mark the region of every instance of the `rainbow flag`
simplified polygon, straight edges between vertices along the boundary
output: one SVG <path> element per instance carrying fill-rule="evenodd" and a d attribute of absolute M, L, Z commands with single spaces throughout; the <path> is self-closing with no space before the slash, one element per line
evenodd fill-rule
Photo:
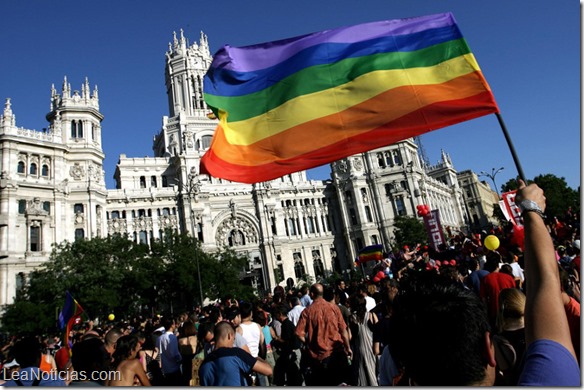
<path fill-rule="evenodd" d="M 374 260 L 379 261 L 383 259 L 383 247 L 380 243 L 376 245 L 373 245 L 365 247 L 359 251 L 358 255 L 358 259 L 357 263 L 359 264 Z"/>
<path fill-rule="evenodd" d="M 84 310 L 68 291 L 66 291 L 65 303 L 58 317 L 60 329 L 63 330 L 67 326 L 71 319 L 74 319 L 82 314 Z"/>
<path fill-rule="evenodd" d="M 238 182 L 253 183 L 274 179 L 290 173 L 322 165 L 352 155 L 395 143 L 401 140 L 498 111 L 493 95 L 452 14 L 447 13 L 414 18 L 375 22 L 319 32 L 288 39 L 243 47 L 225 46 L 217 52 L 204 80 L 204 98 L 219 120 L 210 148 L 201 160 L 201 173 Z"/>
<path fill-rule="evenodd" d="M 73 346 L 69 339 L 69 335 L 76 320 L 81 317 L 81 314 L 85 311 L 76 300 L 72 296 L 67 290 L 66 292 L 65 303 L 62 310 L 59 314 L 58 321 L 59 319 L 59 325 L 61 330 L 65 330 L 64 345 L 70 348 Z"/>

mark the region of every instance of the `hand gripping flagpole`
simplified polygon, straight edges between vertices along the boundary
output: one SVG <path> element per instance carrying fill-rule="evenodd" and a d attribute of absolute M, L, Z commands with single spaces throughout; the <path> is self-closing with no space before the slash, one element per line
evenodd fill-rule
<path fill-rule="evenodd" d="M 504 135 L 508 145 L 511 153 L 519 175 L 520 179 L 527 183 L 522 167 L 517 155 L 513 144 L 511 139 L 509 135 L 505 124 L 499 112 L 497 112 L 496 115 Z"/>

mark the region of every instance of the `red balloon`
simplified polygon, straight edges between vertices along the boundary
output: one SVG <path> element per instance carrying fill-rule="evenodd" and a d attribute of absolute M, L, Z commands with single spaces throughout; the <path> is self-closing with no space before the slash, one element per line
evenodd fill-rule
<path fill-rule="evenodd" d="M 378 283 L 380 280 L 380 278 L 376 276 L 373 278 L 373 282 Z"/>

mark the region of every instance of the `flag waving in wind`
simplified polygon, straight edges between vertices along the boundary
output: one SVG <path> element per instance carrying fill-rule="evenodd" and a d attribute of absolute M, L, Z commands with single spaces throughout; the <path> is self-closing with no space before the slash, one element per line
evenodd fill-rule
<path fill-rule="evenodd" d="M 253 183 L 270 180 L 294 172 L 315 167 L 352 155 L 395 143 L 401 140 L 464 121 L 497 112 L 498 108 L 490 89 L 452 14 L 447 13 L 415 18 L 375 22 L 320 32 L 283 40 L 243 47 L 225 46 L 217 52 L 204 80 L 204 98 L 219 120 L 210 148 L 201 160 L 201 173 L 238 182 Z"/>
<path fill-rule="evenodd" d="M 375 245 L 372 245 L 365 247 L 360 250 L 358 254 L 357 263 L 361 264 L 366 262 L 375 260 L 379 261 L 383 259 L 383 247 L 380 243 Z"/>
<path fill-rule="evenodd" d="M 62 310 L 59 314 L 58 321 L 59 319 L 59 326 L 61 330 L 65 330 L 65 345 L 69 345 L 69 335 L 72 328 L 75 322 L 81 315 L 84 311 L 80 305 L 72 296 L 67 290 L 66 293 L 65 302 Z"/>

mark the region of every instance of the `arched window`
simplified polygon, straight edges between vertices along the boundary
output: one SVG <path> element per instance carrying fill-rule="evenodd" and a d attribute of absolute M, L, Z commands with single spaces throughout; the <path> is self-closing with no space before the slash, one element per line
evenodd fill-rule
<path fill-rule="evenodd" d="M 384 157 L 382 153 L 377 153 L 376 155 L 378 162 L 378 166 L 381 168 L 385 168 L 385 162 Z"/>
<path fill-rule="evenodd" d="M 295 261 L 294 268 L 296 279 L 300 279 L 306 274 L 304 266 L 301 260 L 302 259 L 299 259 Z"/>
<path fill-rule="evenodd" d="M 19 161 L 17 167 L 17 173 L 22 174 L 26 173 L 25 172 L 25 163 L 23 161 Z"/>
<path fill-rule="evenodd" d="M 79 138 L 83 138 L 83 125 L 82 121 L 71 121 L 71 138 L 74 139 Z"/>
<path fill-rule="evenodd" d="M 49 175 L 49 169 L 48 165 L 44 164 L 43 163 L 41 170 L 41 175 L 44 177 L 48 177 Z"/>
<path fill-rule="evenodd" d="M 324 277 L 324 268 L 322 260 L 319 258 L 313 260 L 315 276 L 318 278 L 320 277 Z"/>
<path fill-rule="evenodd" d="M 112 211 L 111 214 L 111 219 L 118 219 L 120 216 L 119 211 Z"/>
<path fill-rule="evenodd" d="M 29 173 L 31 175 L 37 175 L 37 167 L 36 163 L 32 163 L 30 166 Z"/>

